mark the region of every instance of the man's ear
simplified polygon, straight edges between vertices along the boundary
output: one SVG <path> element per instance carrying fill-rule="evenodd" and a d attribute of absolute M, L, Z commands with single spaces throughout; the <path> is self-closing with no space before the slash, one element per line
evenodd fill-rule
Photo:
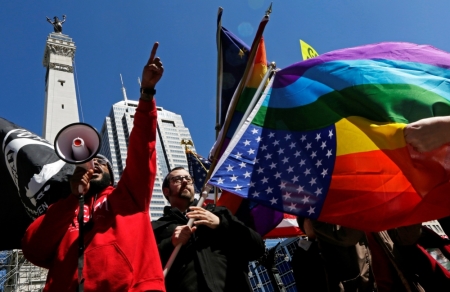
<path fill-rule="evenodd" d="M 163 193 L 167 201 L 169 201 L 170 204 L 169 195 L 170 191 L 169 188 L 164 187 L 162 190 L 163 190 Z"/>

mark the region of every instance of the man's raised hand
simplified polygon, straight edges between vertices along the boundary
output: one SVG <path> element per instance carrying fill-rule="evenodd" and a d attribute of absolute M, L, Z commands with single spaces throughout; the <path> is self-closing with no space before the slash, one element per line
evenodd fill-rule
<path fill-rule="evenodd" d="M 144 67 L 142 75 L 141 88 L 146 89 L 153 89 L 157 83 L 161 78 L 163 74 L 164 69 L 161 61 L 159 57 L 155 57 L 159 44 L 158 42 L 155 42 L 152 49 L 149 59 L 147 63 Z"/>

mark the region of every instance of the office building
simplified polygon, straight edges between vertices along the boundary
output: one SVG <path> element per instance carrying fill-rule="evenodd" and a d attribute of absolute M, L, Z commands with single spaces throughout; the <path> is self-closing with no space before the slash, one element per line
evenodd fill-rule
<path fill-rule="evenodd" d="M 181 166 L 188 169 L 184 146 L 180 144 L 183 139 L 192 140 L 189 130 L 185 127 L 181 116 L 172 112 L 166 110 L 161 107 L 157 107 L 158 114 L 156 152 L 157 160 L 157 173 L 150 208 L 150 215 L 152 220 L 159 218 L 163 215 L 163 209 L 168 203 L 165 199 L 162 192 L 162 183 L 169 170 L 175 167 Z M 113 163 L 115 182 L 119 181 L 121 175 L 126 165 L 128 139 L 133 127 L 133 122 L 136 109 L 138 102 L 127 99 L 125 88 L 122 86 L 124 100 L 118 102 L 113 105 L 108 116 L 106 117 L 103 125 L 101 131 L 102 144 L 100 153 L 106 156 Z"/>

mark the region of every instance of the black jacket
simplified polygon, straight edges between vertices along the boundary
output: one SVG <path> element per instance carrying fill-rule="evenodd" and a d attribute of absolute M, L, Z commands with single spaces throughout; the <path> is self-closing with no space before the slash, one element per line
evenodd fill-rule
<path fill-rule="evenodd" d="M 206 208 L 220 218 L 220 225 L 215 229 L 211 229 L 206 226 L 199 226 L 187 244 L 182 246 L 165 280 L 167 292 L 198 291 L 210 291 L 214 292 L 227 291 L 251 291 L 248 276 L 248 262 L 257 259 L 263 255 L 265 250 L 264 243 L 259 234 L 246 226 L 230 213 L 228 209 L 209 204 Z M 174 248 L 171 241 L 172 234 L 177 226 L 186 225 L 189 219 L 177 209 L 166 206 L 164 210 L 164 216 L 152 223 L 163 267 L 164 267 Z"/>

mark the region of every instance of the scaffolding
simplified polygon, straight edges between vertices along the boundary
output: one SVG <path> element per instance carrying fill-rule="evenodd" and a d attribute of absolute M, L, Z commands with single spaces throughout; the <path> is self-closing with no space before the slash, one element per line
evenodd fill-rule
<path fill-rule="evenodd" d="M 27 260 L 25 258 L 21 250 L 2 251 L 0 253 L 0 292 L 42 292 L 45 285 L 47 274 L 47 269 L 38 267 L 32 264 Z"/>

